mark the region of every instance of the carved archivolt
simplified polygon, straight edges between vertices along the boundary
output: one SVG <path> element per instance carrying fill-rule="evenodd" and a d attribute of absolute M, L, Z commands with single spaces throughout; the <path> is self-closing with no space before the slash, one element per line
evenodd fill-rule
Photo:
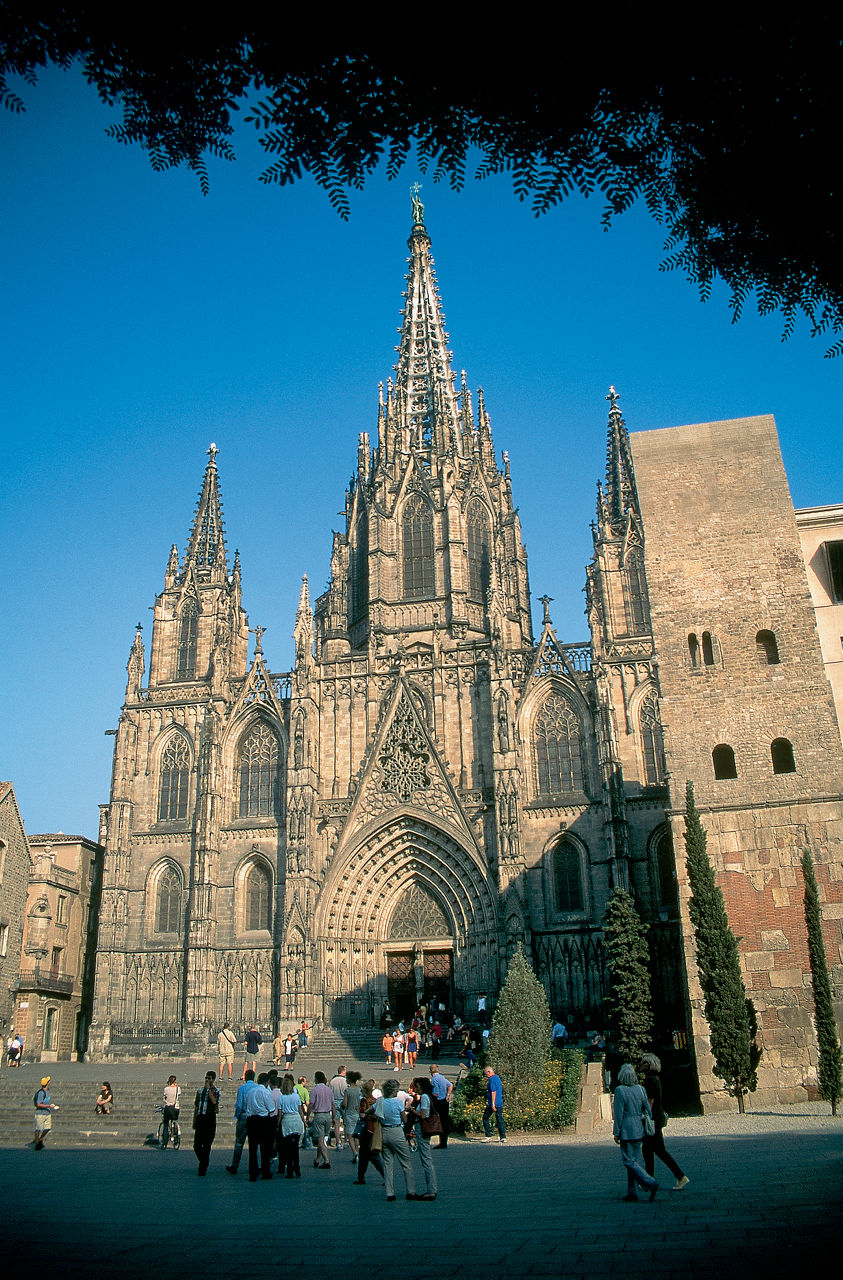
<path fill-rule="evenodd" d="M 332 867 L 316 909 L 315 934 L 324 938 L 372 942 L 386 940 L 400 900 L 414 884 L 420 892 L 428 895 L 450 918 L 458 945 L 464 945 L 470 939 L 497 937 L 498 925 L 495 890 L 473 856 L 448 835 L 423 821 L 404 815 L 381 827 Z"/>

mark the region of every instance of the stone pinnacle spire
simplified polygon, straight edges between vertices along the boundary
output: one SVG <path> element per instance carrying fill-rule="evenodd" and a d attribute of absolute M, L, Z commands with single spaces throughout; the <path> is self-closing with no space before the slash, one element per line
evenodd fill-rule
<path fill-rule="evenodd" d="M 638 512 L 638 499 L 628 432 L 618 403 L 619 395 L 612 385 L 606 398 L 610 403 L 607 439 L 607 463 L 605 496 L 609 517 L 613 523 L 622 521 L 628 511 Z"/>
<path fill-rule="evenodd" d="M 394 393 L 397 411 L 394 421 L 402 452 L 410 448 L 429 449 L 439 456 L 451 451 L 460 452 L 459 444 L 461 435 L 451 359 L 431 250 L 431 241 L 423 221 L 424 212 L 415 184 L 412 204 L 413 226 L 408 242 L 410 253 L 400 336 Z"/>
<path fill-rule="evenodd" d="M 209 461 L 207 465 L 182 568 L 183 572 L 191 565 L 199 581 L 212 581 L 223 580 L 227 573 L 227 567 L 221 504 L 216 463 L 217 447 L 213 442 L 208 449 Z"/>

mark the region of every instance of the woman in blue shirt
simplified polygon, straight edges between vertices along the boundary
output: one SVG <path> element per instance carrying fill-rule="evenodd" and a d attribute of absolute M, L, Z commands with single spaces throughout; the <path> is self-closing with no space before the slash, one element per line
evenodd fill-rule
<path fill-rule="evenodd" d="M 382 1125 L 382 1155 L 386 1196 L 387 1201 L 395 1201 L 393 1160 L 398 1159 L 404 1176 L 406 1187 L 406 1200 L 417 1200 L 410 1152 L 403 1129 L 407 1114 L 397 1096 L 399 1082 L 394 1079 L 388 1079 L 383 1084 L 383 1096 L 376 1104 L 375 1112 Z"/>

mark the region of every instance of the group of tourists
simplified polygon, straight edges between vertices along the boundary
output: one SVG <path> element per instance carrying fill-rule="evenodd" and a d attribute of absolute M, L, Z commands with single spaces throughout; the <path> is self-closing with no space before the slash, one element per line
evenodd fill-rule
<path fill-rule="evenodd" d="M 309 1027 L 307 1021 L 302 1021 L 300 1029 L 296 1032 L 290 1031 L 283 1035 L 280 1029 L 273 1040 L 273 1065 L 279 1066 L 283 1055 L 285 1070 L 292 1070 L 297 1051 L 308 1047 Z M 219 1077 L 222 1081 L 227 1068 L 229 1081 L 233 1079 L 233 1070 L 237 1037 L 231 1028 L 230 1022 L 226 1021 L 217 1038 L 217 1045 L 219 1061 Z M 256 1025 L 252 1023 L 244 1035 L 244 1061 L 240 1079 L 244 1081 L 247 1070 L 257 1071 L 258 1060 L 264 1040 Z"/>

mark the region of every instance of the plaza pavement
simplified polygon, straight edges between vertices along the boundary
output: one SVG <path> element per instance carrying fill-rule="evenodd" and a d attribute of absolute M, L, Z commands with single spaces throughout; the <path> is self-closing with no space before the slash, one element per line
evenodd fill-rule
<path fill-rule="evenodd" d="M 364 1188 L 353 1186 L 349 1152 L 333 1153 L 330 1173 L 317 1172 L 304 1152 L 301 1180 L 248 1184 L 244 1162 L 236 1179 L 224 1172 L 230 1151 L 229 1124 L 222 1125 L 207 1179 L 198 1179 L 193 1151 L 121 1150 L 0 1149 L 7 1262 L 39 1276 L 194 1279 L 232 1275 L 385 1280 L 569 1277 L 726 1278 L 832 1276 L 839 1269 L 843 1196 L 843 1119 L 829 1117 L 825 1106 L 809 1104 L 749 1114 L 671 1119 L 666 1144 L 693 1181 L 683 1192 L 670 1194 L 667 1170 L 657 1202 L 626 1205 L 617 1199 L 626 1187 L 618 1150 L 606 1133 L 584 1140 L 567 1135 L 511 1139 L 505 1146 L 453 1139 L 447 1151 L 435 1154 L 440 1194 L 435 1202 L 407 1203 L 400 1195 L 389 1205 L 373 1169 Z"/>

